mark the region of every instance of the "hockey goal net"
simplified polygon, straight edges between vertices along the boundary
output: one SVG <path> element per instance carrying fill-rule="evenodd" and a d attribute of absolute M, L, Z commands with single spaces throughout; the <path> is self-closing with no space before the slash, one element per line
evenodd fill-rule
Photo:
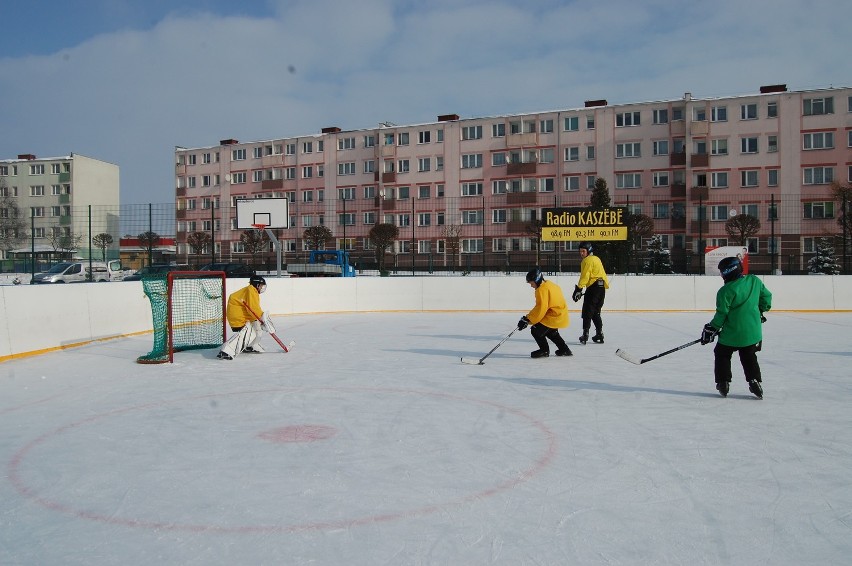
<path fill-rule="evenodd" d="M 226 337 L 225 324 L 226 295 L 225 273 L 212 271 L 174 271 L 167 274 L 142 278 L 143 289 L 151 304 L 153 323 L 154 344 L 151 352 L 137 358 L 137 362 L 150 364 L 172 362 L 175 351 L 220 347 Z"/>

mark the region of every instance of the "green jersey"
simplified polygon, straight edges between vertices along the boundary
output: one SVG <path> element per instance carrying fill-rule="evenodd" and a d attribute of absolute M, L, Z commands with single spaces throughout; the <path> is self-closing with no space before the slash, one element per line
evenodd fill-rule
<path fill-rule="evenodd" d="M 710 323 L 715 329 L 721 329 L 719 336 L 719 343 L 731 347 L 743 347 L 755 344 L 762 341 L 761 314 L 771 309 L 771 293 L 756 276 L 747 275 L 724 284 L 717 293 L 716 302 L 716 313 Z"/>

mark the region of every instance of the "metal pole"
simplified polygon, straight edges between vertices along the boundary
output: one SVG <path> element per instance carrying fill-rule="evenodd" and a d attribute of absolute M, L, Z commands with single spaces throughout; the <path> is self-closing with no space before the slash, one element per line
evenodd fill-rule
<path fill-rule="evenodd" d="M 775 221 L 777 216 L 775 203 L 774 192 L 771 196 L 771 204 L 770 208 L 771 214 L 770 218 L 771 232 L 770 241 L 772 245 L 770 249 L 771 263 L 771 273 L 773 276 L 776 272 L 776 265 L 778 249 L 775 240 Z"/>
<path fill-rule="evenodd" d="M 88 227 L 89 243 L 88 247 L 89 279 L 90 281 L 94 281 L 94 274 L 92 262 L 92 215 L 91 206 L 93 205 L 88 205 Z"/>
<path fill-rule="evenodd" d="M 35 266 L 36 262 L 35 241 L 35 206 L 31 210 L 31 283 L 34 283 L 34 276 L 36 272 L 36 268 Z"/>
<path fill-rule="evenodd" d="M 210 245 L 211 263 L 215 263 L 215 201 L 213 201 L 211 208 L 211 219 L 210 230 L 211 240 Z"/>
<path fill-rule="evenodd" d="M 152 253 L 153 245 L 153 240 L 149 237 L 153 234 L 152 223 L 152 203 L 149 203 L 148 208 L 149 223 L 148 228 L 149 241 L 147 242 L 148 258 L 148 265 L 150 266 L 153 262 L 153 251 Z"/>
<path fill-rule="evenodd" d="M 411 258 L 412 276 L 416 275 L 415 274 L 415 204 L 414 195 L 409 188 L 409 195 L 411 199 Z"/>

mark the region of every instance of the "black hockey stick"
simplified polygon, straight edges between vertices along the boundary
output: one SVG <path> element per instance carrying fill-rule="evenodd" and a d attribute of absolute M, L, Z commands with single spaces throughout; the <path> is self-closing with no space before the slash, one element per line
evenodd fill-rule
<path fill-rule="evenodd" d="M 505 337 L 493 348 L 486 354 L 481 358 L 470 358 L 462 357 L 461 360 L 462 363 L 473 365 L 483 365 L 486 358 L 487 358 L 509 338 L 519 329 L 515 328 Z"/>
<path fill-rule="evenodd" d="M 648 358 L 639 359 L 620 349 L 615 350 L 616 355 L 629 362 L 639 365 L 672 353 L 701 342 L 701 338 L 695 340 L 674 348 Z"/>

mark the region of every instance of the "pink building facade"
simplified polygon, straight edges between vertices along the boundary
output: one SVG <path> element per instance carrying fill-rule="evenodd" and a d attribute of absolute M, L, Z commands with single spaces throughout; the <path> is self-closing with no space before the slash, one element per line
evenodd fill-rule
<path fill-rule="evenodd" d="M 604 100 L 586 101 L 583 107 L 536 113 L 470 118 L 442 114 L 433 123 L 402 125 L 387 123 L 364 129 L 323 128 L 319 134 L 250 142 L 227 139 L 212 147 L 176 148 L 177 260 L 194 255 L 186 244 L 189 233 L 202 231 L 212 235 L 215 256 L 225 261 L 249 261 L 236 226 L 236 199 L 282 197 L 289 200 L 289 227 L 275 230 L 289 262 L 305 257 L 304 229 L 318 225 L 328 226 L 335 240 L 326 247 L 346 248 L 365 267 L 375 261 L 368 232 L 376 223 L 392 223 L 401 231 L 392 251 L 392 264 L 401 270 L 450 269 L 488 270 L 519 269 L 537 262 L 551 270 L 576 270 L 576 242 L 539 242 L 529 228 L 546 207 L 587 205 L 596 179 L 606 180 L 613 204 L 653 218 L 655 232 L 670 250 L 677 271 L 697 270 L 705 246 L 736 244 L 724 230 L 725 221 L 738 213 L 758 217 L 761 230 L 747 241 L 753 271 L 800 271 L 820 238 L 838 236 L 843 205 L 832 197 L 832 181 L 848 186 L 852 177 L 852 87 L 790 92 L 785 85 L 769 85 L 754 94 L 722 98 L 694 98 L 688 93 L 676 99 L 613 105 Z M 273 263 L 271 250 L 263 261 Z"/>

